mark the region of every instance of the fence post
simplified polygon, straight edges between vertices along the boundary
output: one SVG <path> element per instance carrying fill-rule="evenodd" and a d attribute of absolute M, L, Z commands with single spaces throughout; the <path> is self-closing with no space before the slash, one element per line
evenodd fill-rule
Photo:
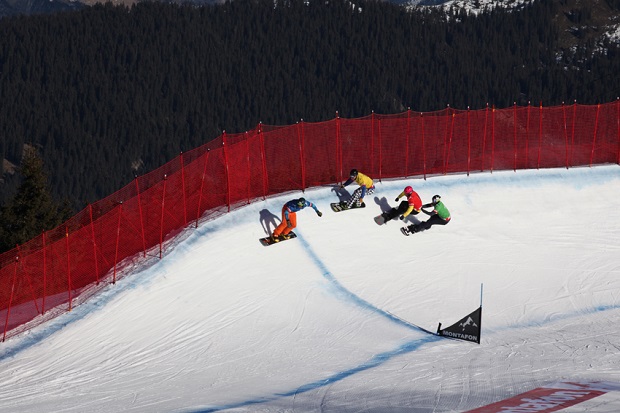
<path fill-rule="evenodd" d="M 229 163 L 227 149 L 227 142 L 226 144 L 227 138 L 226 131 L 223 131 L 222 143 L 224 155 L 225 167 L 226 178 L 227 186 L 227 199 L 228 213 L 231 209 L 231 195 L 230 182 Z"/>
<path fill-rule="evenodd" d="M 574 100 L 573 109 L 572 133 L 571 140 L 570 163 L 572 167 L 574 150 L 575 128 L 575 124 L 576 114 L 577 105 L 576 100 Z"/>
<path fill-rule="evenodd" d="M 408 170 L 409 162 L 409 152 L 410 130 L 410 113 L 411 111 L 409 107 L 407 109 L 407 122 L 406 143 L 406 147 L 405 151 L 406 157 L 405 178 L 409 176 L 409 168 Z"/>
<path fill-rule="evenodd" d="M 46 313 L 45 312 L 46 289 L 47 282 L 46 277 L 47 279 L 47 271 L 46 266 L 47 268 L 46 251 L 46 241 L 45 237 L 46 233 L 44 230 L 42 234 L 43 257 L 43 289 L 42 310 L 42 314 Z"/>
<path fill-rule="evenodd" d="M 203 168 L 203 173 L 201 179 L 200 191 L 196 216 L 196 221 L 195 226 L 197 229 L 199 220 L 201 213 L 201 206 L 203 194 L 205 177 L 206 175 L 206 171 L 210 149 L 206 149 L 208 150 L 205 153 L 205 160 Z"/>
<path fill-rule="evenodd" d="M 470 108 L 468 105 L 467 110 L 467 132 L 468 148 L 467 169 L 467 176 L 471 175 L 470 174 L 471 156 L 471 140 L 470 119 Z"/>
<path fill-rule="evenodd" d="M 136 191 L 137 194 L 139 211 L 140 221 L 141 232 L 143 245 L 143 257 L 146 257 L 146 245 L 144 227 L 143 213 L 142 209 L 141 200 L 141 195 L 139 186 L 138 182 L 138 178 L 136 175 L 135 179 Z M 91 223 L 92 221 L 92 215 L 91 217 Z"/>
<path fill-rule="evenodd" d="M 180 160 L 181 167 L 182 187 L 183 196 L 184 214 L 184 227 L 187 226 L 187 204 L 186 197 L 187 199 L 186 193 L 185 178 L 184 163 L 183 152 L 181 151 L 179 156 Z"/>
<path fill-rule="evenodd" d="M 513 171 L 516 172 L 517 166 L 517 112 L 517 105 L 515 101 L 513 105 L 514 108 L 513 113 L 514 113 L 513 126 L 513 146 L 514 152 L 513 167 Z"/>
<path fill-rule="evenodd" d="M 591 152 L 590 163 L 590 167 L 592 166 L 593 162 L 596 140 L 598 129 L 598 123 L 600 108 L 600 104 L 598 104 L 597 107 L 596 117 L 595 124 L 593 139 Z"/>
<path fill-rule="evenodd" d="M 262 129 L 262 123 L 259 123 L 259 132 L 261 152 L 262 167 L 263 177 L 263 199 L 266 199 L 267 195 L 268 181 L 268 176 L 266 164 L 266 157 L 264 145 L 264 133 Z"/>
<path fill-rule="evenodd" d="M 374 140 L 374 132 L 375 114 L 374 109 L 371 113 L 371 158 L 370 156 L 371 162 L 371 169 L 374 174 L 375 170 L 375 167 L 374 162 L 375 156 L 374 149 L 375 151 Z M 381 159 L 379 159 L 379 164 L 378 168 L 380 172 L 381 166 Z"/>
<path fill-rule="evenodd" d="M 543 116 L 543 112 L 542 101 L 540 101 L 539 104 L 539 137 L 538 154 L 537 165 L 537 169 L 540 169 L 541 149 L 542 143 L 542 134 L 543 122 L 542 120 Z"/>
<path fill-rule="evenodd" d="M 160 227 L 160 235 L 159 252 L 159 256 L 160 260 L 162 258 L 163 240 L 163 225 L 164 221 L 165 203 L 166 190 L 167 178 L 167 174 L 165 174 L 164 177 L 163 189 L 162 194 L 161 208 Z"/>
<path fill-rule="evenodd" d="M 492 126 L 491 131 L 492 139 L 491 160 L 491 166 L 490 170 L 491 174 L 493 172 L 494 164 L 494 154 L 495 134 L 495 105 L 493 105 L 492 108 Z"/>
<path fill-rule="evenodd" d="M 447 108 L 446 117 L 446 129 L 444 137 L 443 156 L 443 171 L 442 171 L 445 176 L 446 172 L 446 160 L 447 154 L 446 156 L 448 142 L 447 144 L 448 138 L 449 129 L 450 121 L 450 108 L 448 104 Z"/>
<path fill-rule="evenodd" d="M 5 324 L 2 341 L 4 342 L 6 338 L 6 335 L 8 327 L 8 320 L 9 322 L 11 308 L 14 295 L 16 280 L 17 269 L 19 260 L 19 256 L 15 256 L 14 269 L 14 273 L 9 302 L 7 310 L 7 316 L 6 314 Z"/>
<path fill-rule="evenodd" d="M 245 133 L 246 152 L 247 172 L 249 178 L 251 175 L 250 148 L 249 145 L 249 135 L 247 130 Z M 246 186 L 247 190 L 246 194 L 247 196 L 247 204 L 250 204 L 251 188 L 251 180 L 249 179 L 248 178 Z"/>
<path fill-rule="evenodd" d="M 449 158 L 453 136 L 455 119 L 455 113 L 453 110 L 450 122 L 450 127 L 449 138 L 446 146 L 444 149 L 444 175 L 446 175 L 449 164 Z"/>
<path fill-rule="evenodd" d="M 303 125 L 304 123 L 302 118 L 301 120 L 297 125 L 297 130 L 298 140 L 300 159 L 301 170 L 302 186 L 302 191 L 305 191 L 306 187 L 305 172 L 305 167 L 304 144 L 304 134 Z"/>
<path fill-rule="evenodd" d="M 115 256 L 114 265 L 113 276 L 113 280 L 112 284 L 115 284 L 116 282 L 117 267 L 118 261 L 118 254 L 120 238 L 120 230 L 121 226 L 122 210 L 123 202 L 121 201 L 120 200 L 119 205 L 118 219 L 117 226 L 116 242 L 115 249 Z"/>
<path fill-rule="evenodd" d="M 73 310 L 72 309 L 72 286 L 71 275 L 70 256 L 69 239 L 68 226 L 65 226 L 65 242 L 66 246 L 67 266 L 67 278 L 68 284 L 69 306 L 69 311 Z"/>
<path fill-rule="evenodd" d="M 449 145 L 448 146 L 446 161 L 446 172 L 445 172 L 447 175 L 447 171 L 449 164 L 449 158 L 451 151 L 451 145 L 453 140 L 454 132 L 454 128 L 456 112 L 454 110 L 452 114 L 450 133 Z"/>
<path fill-rule="evenodd" d="M 422 141 L 423 161 L 423 172 L 424 180 L 426 180 L 427 174 L 426 150 L 425 147 L 425 136 L 424 119 L 423 114 L 424 113 L 420 112 L 421 125 L 422 133 Z"/>
<path fill-rule="evenodd" d="M 26 280 L 27 279 L 30 292 L 32 296 L 35 307 L 36 310 L 38 314 L 42 314 L 39 310 L 39 306 L 37 301 L 37 297 L 32 284 L 32 278 L 28 273 L 28 272 L 25 267 L 24 269 L 23 267 L 23 276 Z M 18 256 L 21 255 L 21 250 L 19 245 L 17 245 L 18 255 Z"/>
<path fill-rule="evenodd" d="M 488 119 L 489 105 L 487 101 L 485 112 L 485 120 L 483 134 L 482 154 L 481 165 L 481 170 L 479 171 L 483 172 L 484 170 L 484 164 L 486 149 L 487 127 L 488 123 Z"/>
<path fill-rule="evenodd" d="M 565 162 L 566 164 L 566 169 L 569 169 L 569 151 L 568 136 L 567 127 L 566 110 L 564 102 L 562 102 L 563 119 L 564 135 L 565 136 L 566 158 Z"/>
<path fill-rule="evenodd" d="M 529 137 L 531 113 L 531 103 L 532 102 L 528 101 L 527 113 L 526 132 L 526 136 L 525 157 L 525 165 L 527 169 L 529 166 Z"/>
<path fill-rule="evenodd" d="M 335 119 L 335 125 L 336 131 L 335 129 L 336 141 L 336 171 L 337 175 L 336 178 L 341 184 L 343 181 L 343 173 L 342 150 L 342 146 L 340 132 L 341 134 L 340 127 L 341 129 L 339 114 L 336 110 Z"/>
<path fill-rule="evenodd" d="M 617 120 L 618 138 L 618 152 L 617 163 L 620 164 L 620 97 L 618 97 L 616 102 L 617 110 Z"/>
<path fill-rule="evenodd" d="M 95 264 L 96 285 L 100 284 L 99 283 L 99 278 L 98 263 L 97 252 L 95 236 L 93 219 L 92 206 L 91 204 L 88 205 L 90 221 L 91 235 L 91 240 L 93 247 L 93 257 Z"/>
<path fill-rule="evenodd" d="M 381 118 L 377 118 L 378 128 L 379 149 L 379 181 L 383 180 L 382 179 L 382 171 L 383 159 L 382 155 L 383 151 L 382 130 L 381 123 Z"/>

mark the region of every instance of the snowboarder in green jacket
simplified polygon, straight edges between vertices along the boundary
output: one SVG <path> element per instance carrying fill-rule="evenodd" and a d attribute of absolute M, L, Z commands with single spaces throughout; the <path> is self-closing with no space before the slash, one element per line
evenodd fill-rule
<path fill-rule="evenodd" d="M 445 225 L 449 223 L 451 219 L 450 213 L 441 200 L 440 195 L 434 195 L 432 199 L 432 203 L 426 204 L 422 206 L 422 212 L 423 212 L 431 217 L 429 219 L 418 224 L 412 224 L 401 229 L 404 234 L 407 235 L 417 232 L 425 231 L 434 225 Z M 433 207 L 433 211 L 426 211 L 424 208 L 432 207 Z"/>

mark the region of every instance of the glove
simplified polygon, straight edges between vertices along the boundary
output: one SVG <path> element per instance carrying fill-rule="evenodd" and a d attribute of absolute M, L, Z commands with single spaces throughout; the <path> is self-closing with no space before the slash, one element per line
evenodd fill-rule
<path fill-rule="evenodd" d="M 318 211 L 317 210 L 317 214 L 320 218 L 322 216 L 322 212 Z"/>
<path fill-rule="evenodd" d="M 288 228 L 292 228 L 292 224 L 291 224 L 290 220 L 287 219 L 286 222 L 287 222 L 287 226 Z"/>
<path fill-rule="evenodd" d="M 400 215 L 399 219 L 402 220 L 404 220 L 405 216 L 404 215 Z"/>
<path fill-rule="evenodd" d="M 397 197 L 395 200 L 395 202 L 398 202 L 400 198 Z"/>

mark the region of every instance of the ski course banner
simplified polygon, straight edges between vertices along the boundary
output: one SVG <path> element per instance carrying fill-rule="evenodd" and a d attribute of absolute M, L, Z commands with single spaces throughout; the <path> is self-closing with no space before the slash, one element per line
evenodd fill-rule
<path fill-rule="evenodd" d="M 444 329 L 441 329 L 441 323 L 439 323 L 437 334 L 439 335 L 461 340 L 473 342 L 480 344 L 482 310 L 482 309 L 482 306 L 452 325 Z"/>
<path fill-rule="evenodd" d="M 567 411 L 575 412 L 579 411 L 616 412 L 620 395 L 620 384 L 611 382 L 585 381 L 577 382 L 556 382 L 550 385 L 534 389 L 505 400 L 471 410 L 464 413 L 547 413 Z M 596 398 L 597 402 L 593 404 L 591 400 Z"/>

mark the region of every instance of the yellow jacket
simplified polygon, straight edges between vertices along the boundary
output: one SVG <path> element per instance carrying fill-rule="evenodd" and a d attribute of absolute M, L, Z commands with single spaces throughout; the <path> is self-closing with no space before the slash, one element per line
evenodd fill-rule
<path fill-rule="evenodd" d="M 360 186 L 365 186 L 366 188 L 370 188 L 374 186 L 374 183 L 372 179 L 366 175 L 359 172 L 355 180 L 356 183 Z"/>

